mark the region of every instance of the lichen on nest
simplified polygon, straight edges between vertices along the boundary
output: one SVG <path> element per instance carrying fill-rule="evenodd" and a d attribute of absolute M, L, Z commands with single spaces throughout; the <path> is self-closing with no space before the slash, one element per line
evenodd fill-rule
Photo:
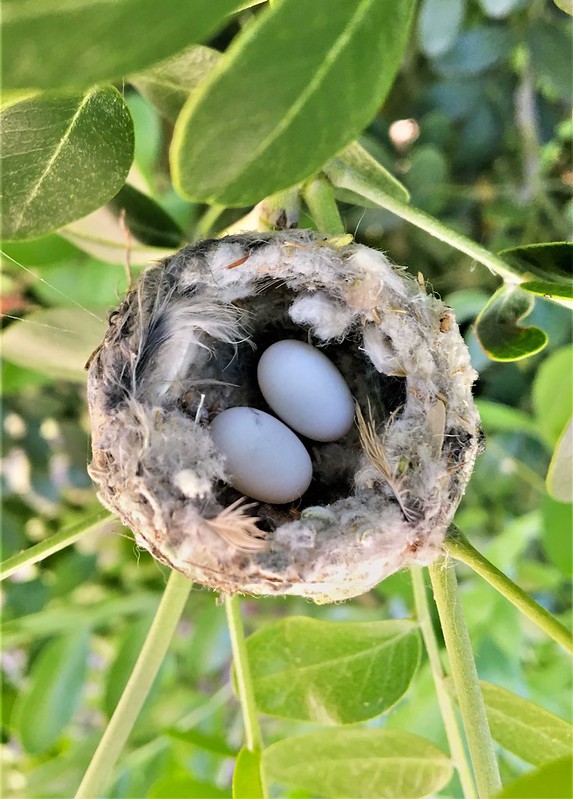
<path fill-rule="evenodd" d="M 191 245 L 146 271 L 111 316 L 105 339 L 90 361 L 88 375 L 93 457 L 89 472 L 98 487 L 100 500 L 132 529 L 137 543 L 158 559 L 197 582 L 228 593 L 298 594 L 323 603 L 359 595 L 411 562 L 428 564 L 440 553 L 444 535 L 467 484 L 480 444 L 479 418 L 470 392 L 475 375 L 451 310 L 433 295 L 428 295 L 406 271 L 390 264 L 383 254 L 352 242 L 298 230 L 277 233 L 236 235 Z M 282 506 L 250 502 L 230 486 L 225 460 L 210 437 L 209 426 L 215 416 L 230 407 L 245 406 L 268 410 L 255 378 L 257 361 L 265 348 L 283 338 L 298 339 L 322 348 L 344 377 L 357 404 L 356 425 L 339 441 L 320 444 L 303 439 L 313 463 L 313 481 L 299 501 Z"/>

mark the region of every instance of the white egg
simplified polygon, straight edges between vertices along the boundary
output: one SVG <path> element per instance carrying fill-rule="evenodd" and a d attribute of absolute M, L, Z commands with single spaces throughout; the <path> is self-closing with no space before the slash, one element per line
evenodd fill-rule
<path fill-rule="evenodd" d="M 312 464 L 309 454 L 300 440 L 286 425 L 265 412 L 247 407 L 235 407 L 224 411 L 213 420 L 210 429 L 215 444 L 225 457 L 231 485 L 244 494 L 260 501 L 279 504 L 287 503 L 300 497 L 308 488 L 312 478 Z"/>
<path fill-rule="evenodd" d="M 314 440 L 323 442 L 334 441 L 345 435 L 352 426 L 354 415 L 354 403 L 352 395 L 342 375 L 330 360 L 319 350 L 303 342 L 295 340 L 282 340 L 272 345 L 263 353 L 258 365 L 258 381 L 262 394 L 273 411 L 294 430 Z"/>

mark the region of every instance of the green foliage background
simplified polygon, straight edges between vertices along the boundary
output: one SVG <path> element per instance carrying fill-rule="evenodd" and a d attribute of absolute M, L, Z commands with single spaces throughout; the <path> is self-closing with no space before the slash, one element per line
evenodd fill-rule
<path fill-rule="evenodd" d="M 571 248 L 564 244 L 533 252 L 515 248 L 568 240 L 573 219 L 570 102 L 570 18 L 549 0 L 425 0 L 421 3 L 295 1 L 245 8 L 249 3 L 165 3 L 159 28 L 155 3 L 129 0 L 116 18 L 94 17 L 86 1 L 63 23 L 51 1 L 19 11 L 17 2 L 6 2 L 4 40 L 2 309 L 3 313 L 3 559 L 69 526 L 98 519 L 98 504 L 85 467 L 90 452 L 82 365 L 103 334 L 105 315 L 126 290 L 126 248 L 135 274 L 148 261 L 233 224 L 267 195 L 309 178 L 354 137 L 390 174 L 372 167 L 372 179 L 400 200 L 407 196 L 391 175 L 408 189 L 411 204 L 496 253 L 506 249 L 520 273 L 527 268 L 538 287 L 498 292 L 501 279 L 463 253 L 361 196 L 336 189 L 345 230 L 419 274 L 454 308 L 480 377 L 476 389 L 487 442 L 455 522 L 487 557 L 565 624 L 571 620 L 571 505 L 551 497 L 545 481 L 553 452 L 572 414 L 571 310 L 547 298 L 570 296 Z M 461 797 L 460 784 L 444 757 L 447 743 L 426 656 L 411 621 L 414 606 L 409 573 L 401 573 L 351 603 L 319 608 L 297 599 L 243 600 L 256 696 L 267 747 L 263 760 L 277 796 L 383 796 L 403 775 L 402 761 L 424 738 L 411 796 Z M 129 532 L 105 523 L 37 565 L 26 566 L 3 584 L 3 796 L 48 797 L 73 796 L 132 669 L 167 580 L 166 570 L 134 547 Z M 243 749 L 241 775 L 231 795 L 233 764 L 243 738 L 241 719 L 230 676 L 230 644 L 224 612 L 212 594 L 196 587 L 106 797 L 251 796 L 256 770 Z M 459 570 L 463 604 L 484 688 L 503 779 L 508 784 L 533 767 L 557 768 L 557 784 L 571 729 L 562 722 L 571 712 L 571 668 L 563 653 L 488 585 L 464 567 Z M 337 766 L 346 751 L 360 753 L 375 739 L 381 752 L 391 731 L 398 766 L 377 785 L 370 773 L 349 783 Z M 327 753 L 335 787 L 328 789 L 301 766 Z M 305 668 L 272 669 L 291 657 L 291 624 L 295 625 Z M 55 56 L 38 64 L 28 42 L 44 36 Z M 299 224 L 313 227 L 312 202 L 308 199 Z M 506 796 L 539 796 L 534 782 Z M 514 699 L 516 694 L 544 707 L 548 713 Z M 308 711 L 311 692 L 322 712 Z M 321 634 L 315 620 L 333 622 Z M 335 653 L 323 654 L 340 634 Z M 530 731 L 538 719 L 545 736 Z M 362 728 L 339 726 L 369 720 Z"/>

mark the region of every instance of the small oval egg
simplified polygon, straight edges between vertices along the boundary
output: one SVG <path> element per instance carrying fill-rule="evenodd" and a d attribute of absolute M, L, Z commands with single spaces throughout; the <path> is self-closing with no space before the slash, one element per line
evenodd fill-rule
<path fill-rule="evenodd" d="M 277 504 L 287 503 L 300 497 L 309 487 L 312 477 L 312 464 L 309 454 L 300 440 L 286 425 L 265 412 L 247 407 L 236 407 L 223 411 L 213 420 L 210 429 L 215 444 L 225 457 L 231 485 L 239 491 L 256 500 Z"/>
<path fill-rule="evenodd" d="M 346 434 L 353 424 L 354 414 L 354 403 L 352 395 L 342 375 L 327 356 L 314 347 L 298 340 L 282 340 L 272 345 L 264 352 L 259 361 L 257 374 L 260 389 L 271 409 L 287 424 L 299 433 L 319 442 L 335 441 Z"/>

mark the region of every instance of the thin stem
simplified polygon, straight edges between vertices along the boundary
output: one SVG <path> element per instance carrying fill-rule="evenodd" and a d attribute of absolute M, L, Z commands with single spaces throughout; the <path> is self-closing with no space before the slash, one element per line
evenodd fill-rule
<path fill-rule="evenodd" d="M 242 710 L 245 730 L 246 746 L 250 751 L 262 750 L 262 738 L 249 664 L 243 625 L 240 609 L 239 598 L 235 596 L 227 596 L 224 600 L 232 646 L 234 666 L 239 697 Z"/>
<path fill-rule="evenodd" d="M 115 765 L 146 699 L 165 656 L 187 600 L 192 584 L 187 578 L 177 572 L 172 572 L 170 576 L 154 619 L 137 661 L 112 717 L 104 733 L 76 794 L 76 799 L 95 799 L 102 794 L 111 777 Z"/>
<path fill-rule="evenodd" d="M 417 618 L 419 622 L 431 669 L 439 706 L 447 737 L 452 758 L 459 775 L 465 799 L 474 799 L 477 795 L 471 769 L 467 759 L 464 743 L 460 732 L 452 699 L 446 687 L 445 676 L 441 661 L 439 649 L 432 622 L 424 580 L 423 570 L 417 566 L 411 566 L 411 573 Z"/>
<path fill-rule="evenodd" d="M 63 530 L 36 544 L 4 560 L 0 565 L 0 581 L 5 579 L 24 567 L 30 566 L 69 546 L 88 533 L 103 530 L 113 518 L 109 513 L 101 511 L 86 523 L 86 519 L 74 526 Z"/>
<path fill-rule="evenodd" d="M 509 282 L 516 283 L 523 282 L 526 278 L 501 259 L 462 234 L 455 231 L 435 218 L 398 199 L 392 197 L 370 183 L 367 179 L 335 162 L 331 162 L 324 170 L 335 186 L 353 191 L 395 214 L 438 239 L 445 242 L 479 262 Z"/>
<path fill-rule="evenodd" d="M 227 206 L 215 204 L 208 208 L 197 222 L 194 233 L 194 238 L 197 240 L 207 237 L 211 232 L 218 220 L 225 210 Z"/>
<path fill-rule="evenodd" d="M 473 547 L 458 528 L 452 527 L 445 543 L 445 548 L 453 557 L 469 566 L 549 636 L 554 641 L 569 651 L 573 653 L 573 634 L 544 608 L 537 603 L 485 557 Z"/>
<path fill-rule="evenodd" d="M 307 183 L 303 191 L 303 196 L 312 217 L 319 231 L 332 235 L 344 234 L 345 230 L 337 205 L 332 184 L 323 175 L 318 175 Z"/>
<path fill-rule="evenodd" d="M 446 646 L 454 686 L 457 696 L 477 786 L 478 796 L 482 799 L 495 795 L 501 789 L 501 780 L 483 698 L 480 687 L 471 644 L 460 600 L 453 562 L 447 558 L 437 561 L 429 567 L 430 576 Z"/>

